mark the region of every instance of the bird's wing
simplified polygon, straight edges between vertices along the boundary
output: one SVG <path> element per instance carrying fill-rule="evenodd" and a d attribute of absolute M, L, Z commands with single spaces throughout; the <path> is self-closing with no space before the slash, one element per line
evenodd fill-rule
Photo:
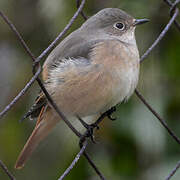
<path fill-rule="evenodd" d="M 95 37 L 91 38 L 93 36 L 91 35 L 89 34 L 88 36 L 83 34 L 83 32 L 76 30 L 64 39 L 50 54 L 46 60 L 43 66 L 43 73 L 42 71 L 43 76 L 43 80 L 46 80 L 48 77 L 49 70 L 55 66 L 53 65 L 55 65 L 65 59 L 71 59 L 75 60 L 79 58 L 79 57 L 83 58 L 87 60 L 90 60 L 89 55 L 92 49 L 97 43 L 107 40 L 108 39 L 99 39 Z"/>

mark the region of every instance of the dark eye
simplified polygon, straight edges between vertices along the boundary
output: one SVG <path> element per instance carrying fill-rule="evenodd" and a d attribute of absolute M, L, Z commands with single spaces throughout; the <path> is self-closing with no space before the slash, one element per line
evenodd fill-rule
<path fill-rule="evenodd" d="M 117 23 L 116 24 L 115 22 L 114 27 L 120 30 L 124 30 L 125 26 L 123 23 L 119 22 Z"/>

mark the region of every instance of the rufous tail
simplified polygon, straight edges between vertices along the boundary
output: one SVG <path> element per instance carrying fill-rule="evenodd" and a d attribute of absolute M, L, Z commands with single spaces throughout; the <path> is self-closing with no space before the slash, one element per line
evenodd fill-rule
<path fill-rule="evenodd" d="M 17 169 L 21 169 L 24 165 L 25 163 L 31 155 L 32 153 L 40 142 L 42 140 L 46 137 L 55 125 L 59 122 L 58 118 L 54 116 L 52 110 L 50 109 L 49 108 L 46 112 L 42 113 L 40 113 L 37 124 L 36 125 L 31 135 L 26 143 L 19 156 L 16 162 L 15 167 Z"/>

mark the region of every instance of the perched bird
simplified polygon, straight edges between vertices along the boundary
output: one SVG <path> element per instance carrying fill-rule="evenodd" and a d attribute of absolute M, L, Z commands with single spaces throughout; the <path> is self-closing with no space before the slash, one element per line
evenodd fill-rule
<path fill-rule="evenodd" d="M 71 120 L 77 119 L 77 116 L 82 118 L 84 121 L 87 117 L 92 121 L 109 109 L 124 100 L 127 100 L 133 93 L 138 83 L 139 69 L 139 62 L 140 64 L 139 54 L 134 34 L 136 25 L 142 24 L 148 21 L 147 19 L 136 19 L 119 9 L 115 8 L 107 8 L 100 11 L 96 14 L 88 19 L 80 28 L 73 32 L 68 36 L 50 53 L 43 66 L 42 77 L 44 81 L 44 85 L 54 101 L 67 118 Z M 20 154 L 16 163 L 15 168 L 19 169 L 23 167 L 26 161 L 30 156 L 41 140 L 45 138 L 55 125 L 61 120 L 55 111 L 47 101 L 45 95 L 41 92 L 35 102 L 31 109 L 26 116 L 30 116 L 32 119 L 36 118 L 38 119 L 35 127 L 32 133 Z"/>

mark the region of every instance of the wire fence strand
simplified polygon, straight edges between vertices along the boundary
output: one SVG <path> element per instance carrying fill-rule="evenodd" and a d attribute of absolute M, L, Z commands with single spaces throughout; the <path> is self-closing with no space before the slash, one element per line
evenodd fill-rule
<path fill-rule="evenodd" d="M 74 167 L 80 158 L 81 156 L 84 152 L 87 146 L 87 141 L 85 141 L 82 147 L 79 152 L 74 159 L 70 165 L 64 172 L 58 180 L 63 180 L 70 172 Z"/>
<path fill-rule="evenodd" d="M 135 90 L 135 92 L 137 96 L 149 110 L 160 122 L 174 140 L 180 145 L 180 140 L 171 129 L 170 129 L 165 121 L 166 120 L 163 120 L 159 114 L 155 111 L 145 99 L 139 91 Z"/>
<path fill-rule="evenodd" d="M 0 112 L 0 119 L 11 109 L 20 98 L 24 95 L 34 82 L 40 73 L 41 71 L 41 67 L 39 67 L 37 71 L 31 79 L 25 86 L 18 94 L 7 106 L 3 109 L 4 110 Z"/>
<path fill-rule="evenodd" d="M 4 171 L 6 173 L 10 180 L 16 180 L 16 179 L 8 169 L 4 163 L 0 160 L 0 166 Z"/>
<path fill-rule="evenodd" d="M 157 38 L 153 43 L 148 49 L 141 57 L 140 60 L 141 62 L 145 60 L 146 57 L 147 59 L 147 57 L 151 52 L 159 43 L 166 34 L 167 32 L 170 28 L 174 22 L 177 16 L 178 16 L 179 10 L 177 9 L 176 8 L 175 12 L 170 20 L 163 30 Z"/>
<path fill-rule="evenodd" d="M 180 160 L 176 165 L 176 166 L 165 179 L 165 180 L 169 180 L 173 177 L 176 172 L 180 167 Z"/>
<path fill-rule="evenodd" d="M 74 22 L 77 18 L 78 16 L 81 12 L 85 4 L 86 0 L 82 0 L 80 5 L 79 6 L 77 10 L 73 16 L 70 20 L 68 24 L 65 27 L 55 39 L 48 47 L 49 48 L 46 48 L 36 60 L 36 64 L 37 63 L 49 52 L 54 48 L 58 41 L 60 41 L 67 32 L 71 27 Z"/>

